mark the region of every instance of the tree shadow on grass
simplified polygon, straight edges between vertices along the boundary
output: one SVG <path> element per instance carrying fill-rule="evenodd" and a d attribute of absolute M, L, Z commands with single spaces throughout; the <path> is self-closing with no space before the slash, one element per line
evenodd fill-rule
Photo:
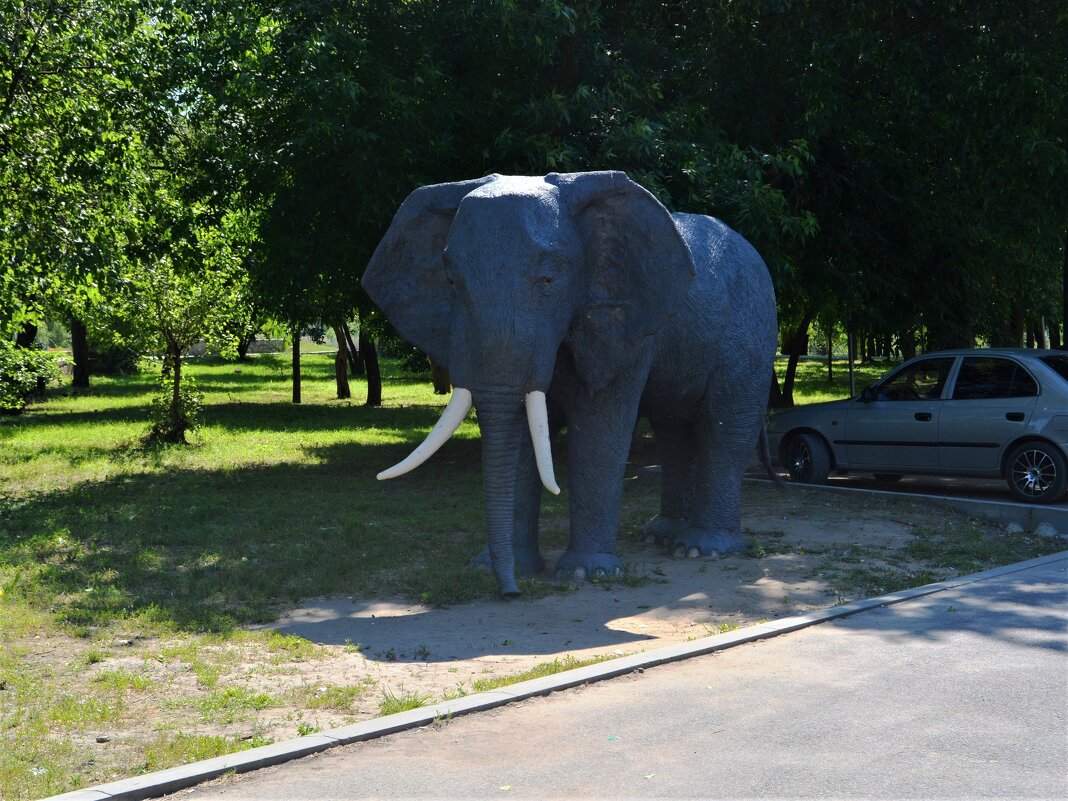
<path fill-rule="evenodd" d="M 377 482 L 374 473 L 401 457 L 408 446 L 347 444 L 307 448 L 307 463 L 211 470 L 185 469 L 130 475 L 0 502 L 0 586 L 56 608 L 61 620 L 77 627 L 101 626 L 117 619 L 140 616 L 182 630 L 210 631 L 272 620 L 280 610 L 304 597 L 342 594 L 363 597 L 399 596 L 448 604 L 496 594 L 492 578 L 466 566 L 483 544 L 478 441 L 455 440 L 442 448 L 437 469 L 423 471 L 396 482 Z"/>

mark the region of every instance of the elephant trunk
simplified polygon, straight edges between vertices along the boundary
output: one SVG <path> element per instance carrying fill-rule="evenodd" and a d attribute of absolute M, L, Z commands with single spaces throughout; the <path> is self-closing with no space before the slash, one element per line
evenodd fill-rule
<path fill-rule="evenodd" d="M 475 403 L 481 432 L 485 510 L 488 528 L 488 548 L 491 562 L 502 596 L 514 597 L 520 594 L 515 578 L 515 569 L 512 542 L 517 466 L 520 437 L 525 435 L 523 405 L 518 395 L 501 395 L 475 392 Z"/>

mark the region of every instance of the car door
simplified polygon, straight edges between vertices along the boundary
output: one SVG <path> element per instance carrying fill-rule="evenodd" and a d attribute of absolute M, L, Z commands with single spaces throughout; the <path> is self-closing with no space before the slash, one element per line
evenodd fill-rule
<path fill-rule="evenodd" d="M 1037 382 L 1021 364 L 1010 358 L 984 355 L 963 357 L 960 368 L 944 403 L 939 422 L 940 459 L 942 467 L 961 472 L 989 472 L 998 470 L 1004 445 L 1009 442 L 1028 425 L 1038 400 L 1039 388 Z"/>
<path fill-rule="evenodd" d="M 939 463 L 938 442 L 938 426 L 942 403 L 941 398 L 956 357 L 939 356 L 914 360 L 904 365 L 873 388 L 873 399 L 869 402 L 856 401 L 847 414 L 842 443 L 846 446 L 850 467 L 876 470 L 913 469 L 920 470 L 937 468 Z"/>

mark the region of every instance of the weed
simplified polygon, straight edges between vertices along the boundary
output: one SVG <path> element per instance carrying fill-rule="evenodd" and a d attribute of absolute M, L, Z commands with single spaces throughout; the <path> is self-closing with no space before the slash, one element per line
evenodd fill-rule
<path fill-rule="evenodd" d="M 116 669 L 102 671 L 91 678 L 93 682 L 103 688 L 119 693 L 124 693 L 130 691 L 145 691 L 153 688 L 154 684 L 150 678 L 142 673 L 135 673 L 127 670 Z"/>
<path fill-rule="evenodd" d="M 379 717 L 419 708 L 425 706 L 433 700 L 431 696 L 422 693 L 412 692 L 396 695 L 388 689 L 383 689 L 383 698 L 379 705 Z"/>
<path fill-rule="evenodd" d="M 603 662 L 620 657 L 618 654 L 596 656 L 584 659 L 577 658 L 569 654 L 561 658 L 556 658 L 551 661 L 541 663 L 530 669 L 519 673 L 485 679 L 476 679 L 472 684 L 472 691 L 477 692 L 484 692 L 517 683 Z"/>
<path fill-rule="evenodd" d="M 278 705 L 278 701 L 267 693 L 251 691 L 239 686 L 231 686 L 220 691 L 216 691 L 195 700 L 193 704 L 205 722 L 212 722 L 226 724 L 251 717 L 252 712 Z"/>
<path fill-rule="evenodd" d="M 188 763 L 207 759 L 270 744 L 272 739 L 255 736 L 247 740 L 222 736 L 163 732 L 145 746 L 145 756 L 141 769 L 146 772 L 154 771 L 175 765 Z"/>
<path fill-rule="evenodd" d="M 366 692 L 371 685 L 366 682 L 354 685 L 315 685 L 305 686 L 292 691 L 291 696 L 293 700 L 311 709 L 326 709 L 344 713 L 349 713 L 353 711 L 356 700 Z"/>
<path fill-rule="evenodd" d="M 298 736 L 302 737 L 317 733 L 320 730 L 318 726 L 304 723 L 299 723 L 296 728 Z"/>

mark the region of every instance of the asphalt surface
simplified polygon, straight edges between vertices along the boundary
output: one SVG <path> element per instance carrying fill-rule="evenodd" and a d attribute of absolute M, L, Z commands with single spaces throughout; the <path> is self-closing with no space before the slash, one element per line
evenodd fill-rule
<path fill-rule="evenodd" d="M 723 651 L 330 751 L 177 793 L 180 799 L 526 798 L 1068 798 L 1068 552 L 1051 561 Z"/>
<path fill-rule="evenodd" d="M 951 477 L 908 475 L 895 482 L 877 481 L 869 474 L 858 473 L 845 476 L 829 476 L 828 486 L 898 492 L 932 496 L 941 498 L 948 497 L 1009 503 L 1023 503 L 1009 490 L 1005 481 L 998 479 L 975 479 Z M 1068 513 L 1068 495 L 1058 503 L 1047 505 L 1052 509 L 1060 509 Z"/>

